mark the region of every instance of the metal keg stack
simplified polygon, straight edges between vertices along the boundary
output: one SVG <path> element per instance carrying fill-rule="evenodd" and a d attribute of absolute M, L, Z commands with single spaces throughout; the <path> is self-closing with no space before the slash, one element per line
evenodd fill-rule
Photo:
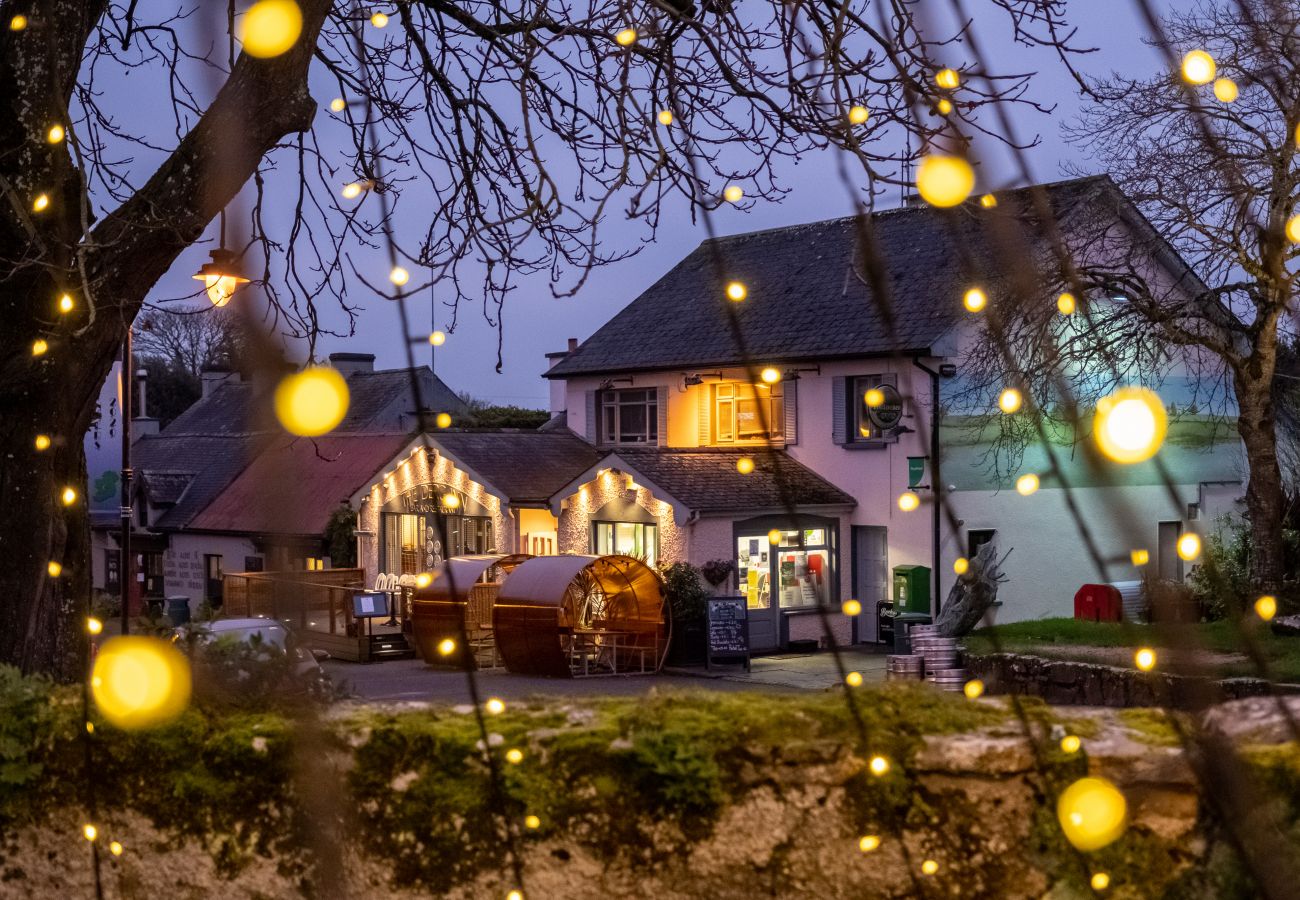
<path fill-rule="evenodd" d="M 924 676 L 940 690 L 955 692 L 961 691 L 968 678 L 967 669 L 958 666 L 959 654 L 956 638 L 939 636 L 934 625 L 917 625 L 912 627 L 910 634 L 913 652 L 924 659 Z"/>
<path fill-rule="evenodd" d="M 922 681 L 924 676 L 924 659 L 919 655 L 913 654 L 911 655 L 891 655 L 887 657 L 886 681 Z"/>

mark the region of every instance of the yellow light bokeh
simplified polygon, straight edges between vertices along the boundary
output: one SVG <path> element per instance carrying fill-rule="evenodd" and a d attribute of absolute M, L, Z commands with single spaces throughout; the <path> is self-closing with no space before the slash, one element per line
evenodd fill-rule
<path fill-rule="evenodd" d="M 428 340 L 432 346 L 442 346 L 446 341 L 447 337 L 445 333 L 439 330 L 436 330 L 430 333 Z"/>
<path fill-rule="evenodd" d="M 44 434 L 39 434 L 35 437 L 34 444 L 36 451 L 43 451 L 47 449 L 51 446 L 51 440 L 49 436 Z"/>
<path fill-rule="evenodd" d="M 1271 621 L 1275 616 L 1278 608 L 1276 598 L 1271 595 L 1265 595 L 1258 598 L 1254 604 L 1254 611 L 1259 618 L 1264 621 Z"/>
<path fill-rule="evenodd" d="M 1293 243 L 1300 243 L 1300 215 L 1296 215 L 1288 219 L 1285 228 L 1286 235 L 1289 241 Z"/>
<path fill-rule="evenodd" d="M 1060 746 L 1061 750 L 1068 754 L 1072 754 L 1078 752 L 1081 747 L 1081 739 L 1075 735 L 1067 735 L 1061 739 Z"/>
<path fill-rule="evenodd" d="M 87 824 L 83 826 L 83 836 L 88 841 L 96 841 L 98 834 L 98 829 L 92 824 Z"/>
<path fill-rule="evenodd" d="M 1182 77 L 1188 82 L 1195 85 L 1201 85 L 1209 83 L 1215 78 L 1217 67 L 1215 61 L 1211 55 L 1203 50 L 1197 49 L 1190 51 L 1184 55 L 1181 67 Z"/>
<path fill-rule="evenodd" d="M 454 509 L 460 507 L 460 501 L 458 496 L 452 492 L 447 492 L 442 495 L 441 502 L 444 507 L 450 509 Z"/>
<path fill-rule="evenodd" d="M 931 205 L 943 208 L 955 206 L 965 201 L 973 190 L 975 179 L 972 167 L 963 158 L 938 154 L 931 154 L 924 157 L 917 170 L 916 187 L 922 198 Z"/>
<path fill-rule="evenodd" d="M 996 196 L 991 193 L 983 195 L 980 199 L 981 206 L 987 209 L 996 207 L 998 202 Z"/>
<path fill-rule="evenodd" d="M 1062 292 L 1057 299 L 1057 307 L 1058 313 L 1064 316 L 1072 315 L 1076 310 L 1077 303 L 1074 295 L 1068 292 Z"/>
<path fill-rule="evenodd" d="M 239 36 L 244 52 L 256 58 L 271 58 L 281 55 L 293 47 L 302 30 L 302 13 L 295 0 L 260 0 L 247 10 L 238 28 Z"/>
<path fill-rule="evenodd" d="M 1239 97 L 1239 89 L 1236 83 L 1232 79 L 1226 78 L 1219 78 L 1214 81 L 1213 90 L 1215 96 L 1220 102 L 1227 103 L 1232 103 Z"/>
<path fill-rule="evenodd" d="M 1192 532 L 1188 532 L 1181 535 L 1178 539 L 1176 546 L 1178 556 L 1185 561 L 1194 561 L 1200 557 L 1202 548 L 1202 543 L 1198 534 Z"/>
<path fill-rule="evenodd" d="M 955 574 L 960 575 L 965 574 L 969 569 L 969 560 L 963 557 L 959 557 L 954 560 L 953 567 Z"/>
<path fill-rule="evenodd" d="M 860 125 L 865 123 L 869 120 L 870 114 L 867 107 L 860 105 L 853 105 L 848 112 L 848 119 L 851 124 L 856 125 Z"/>
<path fill-rule="evenodd" d="M 501 699 L 493 697 L 488 699 L 484 705 L 485 711 L 492 715 L 498 715 L 505 711 L 505 704 Z"/>
<path fill-rule="evenodd" d="M 851 687 L 859 687 L 863 682 L 863 677 L 861 673 L 856 671 L 851 671 L 845 675 L 846 684 Z"/>
<path fill-rule="evenodd" d="M 66 132 L 63 126 L 59 124 L 54 124 L 48 130 L 46 136 L 47 143 L 56 144 L 62 142 L 66 136 Z"/>
<path fill-rule="evenodd" d="M 346 109 L 347 103 L 345 99 L 341 97 L 335 97 L 330 104 L 330 109 L 334 112 L 338 113 Z"/>
<path fill-rule="evenodd" d="M 969 699 L 976 699 L 983 695 L 985 691 L 985 686 L 981 679 L 973 679 L 966 682 L 963 688 L 964 695 Z"/>
<path fill-rule="evenodd" d="M 778 529 L 771 529 L 767 535 L 769 543 L 774 546 L 778 546 L 781 542 L 782 538 L 782 532 Z"/>
<path fill-rule="evenodd" d="M 860 615 L 862 612 L 862 606 L 861 602 L 855 599 L 847 599 L 842 604 L 842 613 L 847 616 L 851 617 Z"/>
<path fill-rule="evenodd" d="M 953 105 L 951 101 L 945 98 L 939 100 L 937 107 L 938 112 L 942 115 L 949 115 L 953 110 Z"/>
<path fill-rule="evenodd" d="M 42 193 L 36 196 L 33 201 L 32 207 L 35 212 L 41 212 L 48 208 L 50 201 L 48 194 Z"/>
<path fill-rule="evenodd" d="M 726 201 L 732 203 L 737 203 L 743 198 L 744 194 L 743 189 L 738 185 L 733 185 L 726 186 L 723 196 Z"/>
<path fill-rule="evenodd" d="M 86 628 L 87 632 L 92 635 L 97 635 L 103 632 L 103 623 L 98 619 L 92 616 L 87 619 Z"/>
<path fill-rule="evenodd" d="M 766 367 L 760 371 L 760 379 L 767 384 L 774 384 L 780 381 L 782 376 L 779 370 L 773 367 Z"/>
<path fill-rule="evenodd" d="M 445 429 L 450 427 L 452 423 L 452 416 L 444 411 L 436 416 L 435 423 L 438 428 Z"/>
<path fill-rule="evenodd" d="M 437 649 L 440 655 L 446 656 L 452 654 L 456 648 L 456 643 L 453 639 L 445 638 L 437 644 Z"/>
<path fill-rule="evenodd" d="M 1018 478 L 1016 484 L 1016 489 L 1019 494 L 1023 496 L 1029 496 L 1035 493 L 1040 487 L 1040 481 L 1039 476 L 1033 473 L 1027 473 Z"/>
<path fill-rule="evenodd" d="M 371 15 L 370 20 L 371 25 L 379 29 L 385 28 L 389 21 L 389 16 L 382 12 L 376 12 Z"/>
<path fill-rule="evenodd" d="M 52 577 L 56 578 L 61 576 L 63 568 L 60 562 L 51 560 L 47 565 L 47 573 Z"/>
<path fill-rule="evenodd" d="M 1093 423 L 1093 436 L 1101 452 L 1110 459 L 1121 464 L 1132 464 L 1148 460 L 1159 451 L 1166 433 L 1168 421 L 1164 406 L 1158 395 L 1147 389 L 1139 387 L 1125 387 L 1100 400 L 1097 405 Z"/>
<path fill-rule="evenodd" d="M 987 301 L 987 296 L 983 290 L 977 287 L 974 287 L 967 290 L 963 296 L 963 304 L 966 309 L 971 312 L 978 312 L 985 308 Z"/>
<path fill-rule="evenodd" d="M 354 199 L 360 195 L 363 189 L 361 183 L 357 182 L 353 182 L 344 186 L 341 191 L 342 197 L 346 199 Z"/>
<path fill-rule="evenodd" d="M 276 387 L 274 398 L 274 408 L 277 418 L 286 431 L 301 436 L 313 437 L 328 433 L 341 422 L 346 414 L 350 403 L 350 394 L 346 381 L 336 369 L 323 366 L 312 366 L 300 372 L 285 376 Z"/>
<path fill-rule="evenodd" d="M 864 853 L 872 852 L 879 848 L 881 844 L 881 840 L 879 836 L 872 834 L 862 836 L 858 841 L 859 850 Z"/>
<path fill-rule="evenodd" d="M 48 351 L 48 343 L 42 339 L 36 339 L 32 345 L 31 352 L 33 356 L 40 356 L 44 354 Z"/>
<path fill-rule="evenodd" d="M 1134 663 L 1138 669 L 1145 672 L 1150 671 L 1156 666 L 1158 660 L 1156 652 L 1152 648 L 1144 647 L 1137 650 L 1134 655 Z"/>
<path fill-rule="evenodd" d="M 628 47 L 635 43 L 638 38 L 638 34 L 636 30 L 632 28 L 626 28 L 619 31 L 615 36 L 615 41 L 621 46 Z"/>
<path fill-rule="evenodd" d="M 520 749 L 516 748 L 511 748 L 506 752 L 505 757 L 507 761 L 512 764 L 518 764 L 522 762 L 524 755 Z"/>
<path fill-rule="evenodd" d="M 671 125 L 674 117 L 672 111 L 668 109 L 663 109 L 658 113 L 657 118 L 660 125 L 667 126 Z"/>
<path fill-rule="evenodd" d="M 427 588 L 432 582 L 433 578 L 431 574 L 427 572 L 421 572 L 415 576 L 415 586 L 419 589 Z"/>
<path fill-rule="evenodd" d="M 921 869 L 922 873 L 928 876 L 933 875 L 937 872 L 939 867 L 937 861 L 930 859 L 928 859 L 922 862 Z"/>
<path fill-rule="evenodd" d="M 73 309 L 75 304 L 72 297 L 68 294 L 65 293 L 60 296 L 58 303 L 59 309 L 61 313 L 68 313 Z"/>
<path fill-rule="evenodd" d="M 1132 564 L 1139 567 L 1147 565 L 1150 560 L 1150 554 L 1148 549 L 1142 548 L 1136 548 L 1130 551 L 1130 559 Z"/>
<path fill-rule="evenodd" d="M 1099 849 L 1115 841 L 1124 831 L 1127 815 L 1127 805 L 1123 794 L 1108 780 L 1096 777 L 1085 777 L 1074 782 L 1060 796 L 1057 806 L 1058 819 L 1067 839 L 1078 849 L 1085 852 Z"/>
<path fill-rule="evenodd" d="M 736 467 L 737 471 L 741 474 L 747 475 L 754 472 L 755 464 L 752 458 L 746 456 L 737 460 Z"/>
<path fill-rule="evenodd" d="M 911 491 L 906 491 L 899 495 L 897 502 L 898 507 L 901 511 L 908 512 L 913 511 L 919 507 L 920 503 L 920 499 L 918 495 Z"/>
<path fill-rule="evenodd" d="M 60 498 L 63 505 L 68 506 L 76 502 L 78 497 L 77 491 L 72 486 L 66 486 L 60 494 Z"/>
<path fill-rule="evenodd" d="M 1020 409 L 1022 404 L 1022 395 L 1016 388 L 1006 388 L 1000 393 L 998 401 L 999 408 L 1006 414 L 1010 414 L 1014 413 Z"/>
<path fill-rule="evenodd" d="M 872 774 L 878 777 L 887 774 L 891 768 L 889 762 L 884 756 L 876 755 L 871 757 L 869 764 L 869 769 Z"/>
<path fill-rule="evenodd" d="M 736 302 L 743 301 L 747 296 L 747 289 L 745 285 L 738 281 L 732 281 L 727 284 L 726 289 L 726 294 L 729 299 Z"/>
<path fill-rule="evenodd" d="M 117 636 L 106 641 L 96 655 L 92 671 L 91 688 L 98 710 L 108 721 L 120 728 L 133 729 L 157 726 L 177 717 L 188 705 L 191 689 L 191 679 L 188 661 L 172 643 L 157 638 L 138 636 Z"/>
<path fill-rule="evenodd" d="M 1094 891 L 1105 891 L 1110 885 L 1110 876 L 1104 872 L 1098 872 L 1093 874 L 1090 880 L 1090 885 Z"/>
<path fill-rule="evenodd" d="M 406 285 L 410 279 L 410 275 L 408 270 L 401 266 L 394 266 L 390 272 L 389 277 L 390 282 L 399 287 Z"/>
<path fill-rule="evenodd" d="M 18 32 L 24 30 L 28 24 L 28 20 L 25 15 L 19 14 L 13 16 L 9 22 L 9 31 Z"/>
<path fill-rule="evenodd" d="M 121 856 L 123 852 L 123 845 L 117 841 L 112 841 L 109 845 L 109 851 L 114 856 Z"/>
<path fill-rule="evenodd" d="M 873 408 L 881 406 L 885 401 L 885 397 L 882 390 L 878 388 L 870 388 L 863 395 L 864 402 L 868 407 Z"/>
<path fill-rule="evenodd" d="M 506 896 L 506 900 L 524 900 L 524 896 L 522 892 L 518 890 L 511 890 Z"/>
<path fill-rule="evenodd" d="M 936 72 L 935 79 L 936 84 L 940 87 L 949 90 L 956 89 L 960 84 L 960 76 L 956 71 L 950 68 L 945 68 Z"/>
<path fill-rule="evenodd" d="M 535 815 L 527 815 L 524 820 L 525 827 L 531 830 L 534 830 L 540 827 L 541 821 L 539 817 Z"/>

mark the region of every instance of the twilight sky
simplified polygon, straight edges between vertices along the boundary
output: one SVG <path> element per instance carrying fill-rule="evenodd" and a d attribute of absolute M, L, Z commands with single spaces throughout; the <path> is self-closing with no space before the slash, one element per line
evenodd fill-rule
<path fill-rule="evenodd" d="M 630 259 L 595 271 L 576 298 L 553 299 L 545 272 L 529 277 L 506 303 L 503 373 L 495 373 L 496 332 L 476 309 L 462 309 L 456 330 L 438 351 L 437 371 L 453 388 L 496 403 L 543 407 L 547 401 L 543 353 L 563 348 L 568 337 L 585 338 L 704 239 L 704 223 L 692 223 L 682 203 L 676 206 L 677 215 L 665 214 L 658 238 Z M 1018 48 L 1007 41 L 1004 20 L 995 20 L 978 35 L 1001 72 L 1037 71 L 1029 91 L 1035 100 L 1057 108 L 1050 117 L 1023 108 L 1015 113 L 1020 136 L 1040 135 L 1041 145 L 1028 152 L 1036 181 L 1049 181 L 1060 177 L 1063 162 L 1084 162 L 1078 149 L 1063 143 L 1058 125 L 1073 115 L 1079 103 L 1076 86 L 1052 53 Z M 834 160 L 808 155 L 800 163 L 778 161 L 777 177 L 790 192 L 781 203 L 762 203 L 743 211 L 728 207 L 714 217 L 715 229 L 725 235 L 851 214 L 850 199 L 834 173 Z M 1077 58 L 1077 66 L 1087 74 L 1102 75 L 1114 70 L 1134 75 L 1152 71 L 1161 64 L 1156 53 L 1140 43 L 1146 29 L 1138 21 L 1131 0 L 1071 0 L 1069 19 L 1079 31 L 1075 45 L 1099 48 L 1098 52 Z M 325 337 L 317 349 L 319 357 L 335 351 L 374 353 L 381 368 L 406 364 L 396 310 L 385 300 L 367 295 L 364 286 L 356 285 L 349 299 L 364 306 L 352 339 Z M 1019 184 L 1004 150 L 987 141 L 976 145 L 981 190 Z M 196 285 L 189 277 L 206 258 L 210 244 L 199 245 L 184 254 L 151 295 L 156 299 L 189 293 Z M 602 229 L 605 250 L 634 248 L 642 243 L 646 233 L 641 223 L 626 224 L 621 209 L 612 206 Z M 431 302 L 427 293 L 407 302 L 418 327 L 427 331 Z M 410 227 L 418 229 L 418 185 L 404 187 L 403 208 L 412 214 Z M 346 329 L 345 316 L 329 299 L 321 303 L 326 325 Z M 381 255 L 352 252 L 360 267 L 387 271 Z M 267 174 L 268 191 L 294 183 L 290 172 Z M 323 109 L 334 94 L 324 80 L 315 93 Z M 419 362 L 428 361 L 429 349 L 427 345 L 417 348 Z M 946 61 L 953 65 L 962 58 L 959 45 Z M 449 315 L 440 308 L 437 325 L 445 328 Z"/>

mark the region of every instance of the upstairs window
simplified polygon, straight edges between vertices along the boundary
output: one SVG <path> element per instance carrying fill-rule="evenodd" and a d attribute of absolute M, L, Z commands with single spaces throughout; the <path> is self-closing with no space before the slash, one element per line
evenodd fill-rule
<path fill-rule="evenodd" d="M 720 444 L 759 442 L 784 439 L 785 418 L 783 387 L 780 383 L 775 385 L 738 383 L 722 383 L 714 386 L 714 441 Z"/>
<path fill-rule="evenodd" d="M 604 390 L 600 394 L 600 441 L 605 444 L 658 444 L 658 390 L 654 388 L 641 389 Z"/>
<path fill-rule="evenodd" d="M 835 415 L 843 425 L 837 424 L 835 443 L 860 447 L 883 447 L 898 440 L 896 429 L 902 419 L 903 401 L 897 389 L 897 374 L 887 373 L 866 375 L 837 379 Z"/>

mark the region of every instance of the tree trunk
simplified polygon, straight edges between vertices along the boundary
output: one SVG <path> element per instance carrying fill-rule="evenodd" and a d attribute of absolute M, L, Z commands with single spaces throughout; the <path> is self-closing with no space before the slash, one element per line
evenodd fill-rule
<path fill-rule="evenodd" d="M 996 600 L 999 577 L 999 568 L 994 541 L 989 541 L 980 547 L 974 559 L 970 560 L 968 570 L 955 580 L 936 621 L 937 631 L 943 637 L 961 637 L 971 632 L 981 621 Z"/>
<path fill-rule="evenodd" d="M 1271 342 L 1267 353 L 1262 349 L 1234 378 L 1234 388 L 1239 408 L 1238 431 L 1244 446 L 1248 470 L 1246 499 L 1251 535 L 1250 571 L 1252 586 L 1258 593 L 1276 593 L 1282 585 L 1282 562 L 1283 484 L 1277 452 L 1275 414 L 1272 399 L 1272 384 L 1275 354 Z"/>

